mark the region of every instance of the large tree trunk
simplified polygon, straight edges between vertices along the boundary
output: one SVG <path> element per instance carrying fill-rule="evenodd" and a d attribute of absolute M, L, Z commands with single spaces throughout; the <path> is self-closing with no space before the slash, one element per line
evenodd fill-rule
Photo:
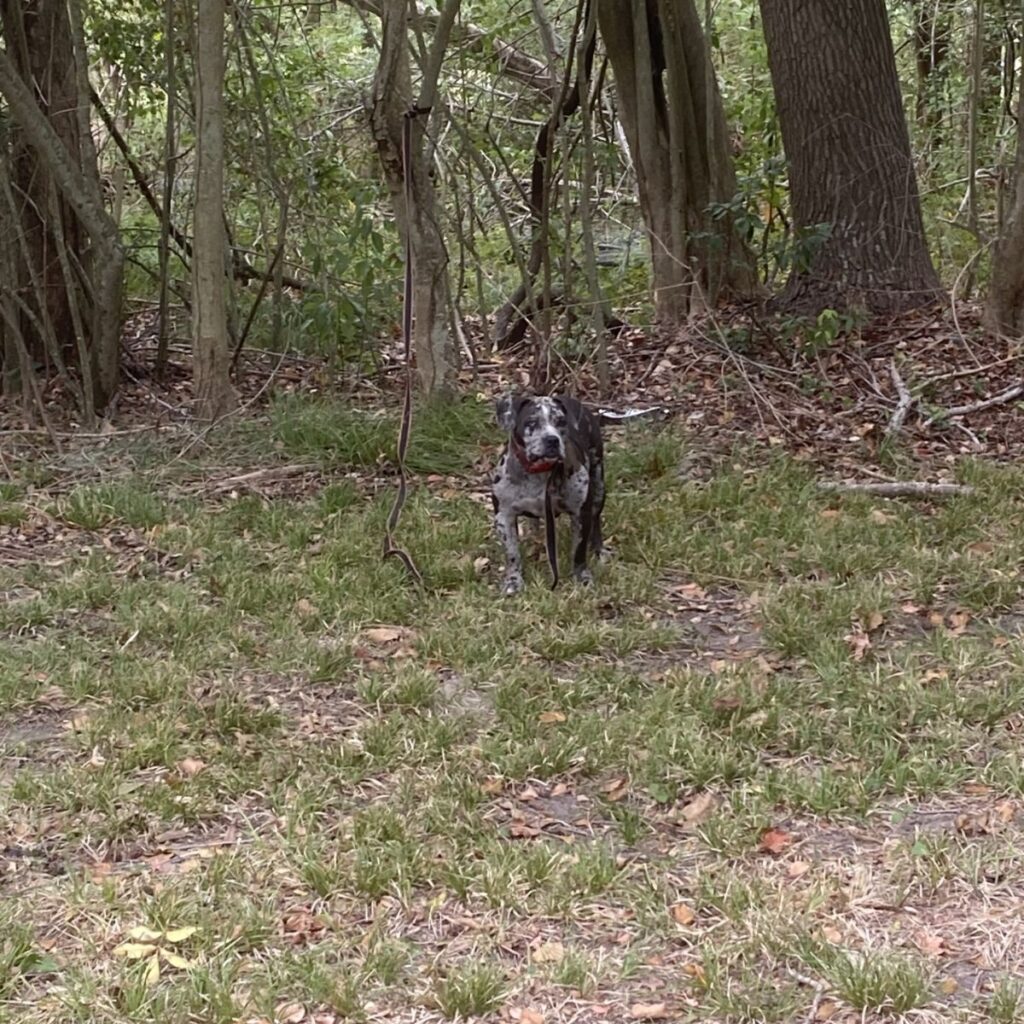
<path fill-rule="evenodd" d="M 80 396 L 87 416 L 102 409 L 115 390 L 118 380 L 123 252 L 117 227 L 104 208 L 96 159 L 89 128 L 89 96 L 80 12 L 77 3 L 61 0 L 1 0 L 0 10 L 5 48 L 0 54 L 0 88 L 7 102 L 12 123 L 6 154 L 9 169 L 2 204 L 8 230 L 1 240 L 10 274 L 0 285 L 5 293 L 3 325 L 4 381 L 9 389 L 26 388 L 23 370 L 35 366 L 49 375 L 76 364 L 84 384 Z M 17 371 L 10 360 L 20 352 Z"/>
<path fill-rule="evenodd" d="M 829 224 L 829 236 L 793 270 L 780 299 L 780 306 L 813 313 L 825 308 L 857 308 L 880 313 L 914 309 L 934 302 L 943 295 L 926 245 L 915 173 L 884 0 L 759 0 L 789 173 L 793 220 L 798 233 Z"/>
<path fill-rule="evenodd" d="M 419 384 L 425 394 L 452 393 L 456 388 L 457 354 L 449 327 L 449 294 L 448 257 L 437 213 L 437 202 L 430 170 L 430 159 L 425 146 L 427 112 L 413 118 L 410 167 L 404 167 L 402 148 L 403 119 L 413 104 L 413 98 L 406 31 L 410 0 L 383 0 L 381 13 L 382 19 L 381 55 L 375 78 L 370 113 L 372 129 L 395 212 L 400 236 L 410 242 L 413 264 L 414 353 Z M 432 93 L 457 4 L 449 1 L 436 33 L 429 66 L 424 73 L 424 92 Z M 425 109 L 432 105 L 432 98 L 421 96 L 417 105 Z M 406 174 L 412 201 L 406 202 Z"/>
<path fill-rule="evenodd" d="M 985 318 L 992 330 L 1016 338 L 1024 337 L 1024 76 L 1022 76 L 1017 114 L 1017 148 L 1015 165 L 1007 202 L 1007 213 L 994 249 Z"/>
<path fill-rule="evenodd" d="M 196 107 L 197 141 L 196 146 L 192 314 L 195 414 L 198 419 L 212 421 L 234 408 L 235 398 L 231 383 L 225 294 L 226 280 L 226 240 L 223 217 L 224 147 L 225 0 L 201 0 L 198 6 L 196 64 Z"/>
<path fill-rule="evenodd" d="M 671 322 L 684 318 L 692 309 L 713 305 L 721 298 L 749 294 L 757 288 L 755 264 L 746 244 L 737 236 L 730 217 L 711 217 L 709 205 L 731 201 L 735 192 L 735 178 L 722 103 L 694 0 L 597 0 L 598 21 L 615 77 L 621 119 L 637 174 L 642 212 L 651 242 L 653 286 L 658 319 Z"/>

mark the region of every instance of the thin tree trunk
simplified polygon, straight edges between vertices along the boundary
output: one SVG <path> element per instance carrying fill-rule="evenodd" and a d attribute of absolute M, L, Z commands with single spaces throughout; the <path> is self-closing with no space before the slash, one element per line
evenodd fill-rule
<path fill-rule="evenodd" d="M 638 180 L 640 203 L 650 239 L 655 306 L 658 318 L 669 323 L 685 318 L 693 308 L 713 305 L 722 298 L 748 295 L 758 290 L 754 261 L 745 241 L 738 236 L 729 216 L 712 216 L 711 206 L 729 202 L 735 194 L 735 179 L 722 103 L 694 0 L 597 0 L 598 21 L 615 77 L 621 119 Z"/>
<path fill-rule="evenodd" d="M 1000 237 L 996 241 L 991 266 L 991 273 L 986 310 L 986 321 L 993 331 L 1016 338 L 1024 337 L 1024 76 L 1021 76 L 1017 116 L 1017 147 L 1015 165 L 1006 201 L 1007 213 Z"/>
<path fill-rule="evenodd" d="M 196 146 L 192 317 L 195 403 L 193 408 L 198 419 L 211 422 L 232 409 L 236 401 L 229 376 L 230 364 L 225 293 L 226 279 L 226 237 L 223 220 L 224 140 L 225 0 L 201 0 L 198 6 L 196 64 L 196 106 L 197 142 Z"/>
<path fill-rule="evenodd" d="M 791 273 L 778 305 L 810 314 L 827 308 L 893 312 L 923 307 L 940 299 L 943 294 L 926 244 L 915 173 L 884 0 L 761 0 L 760 5 L 780 123 L 789 169 L 792 207 L 796 230 L 805 233 L 828 224 L 829 234 Z"/>
<path fill-rule="evenodd" d="M 159 298 L 158 337 L 155 369 L 158 378 L 162 378 L 167 367 L 170 333 L 170 246 L 173 217 L 173 195 L 175 175 L 177 82 L 175 48 L 175 0 L 165 0 L 164 35 L 165 88 L 167 99 L 164 146 L 164 176 L 162 202 L 160 207 L 159 270 Z"/>
<path fill-rule="evenodd" d="M 409 167 L 404 166 L 402 150 L 402 121 L 413 102 L 407 30 L 409 0 L 384 0 L 382 12 L 382 49 L 373 89 L 370 114 L 374 137 L 393 204 L 400 236 L 409 238 L 413 261 L 414 349 L 419 386 L 425 394 L 443 394 L 455 391 L 458 353 L 448 328 L 448 258 L 437 212 L 437 203 L 426 144 L 426 118 L 435 101 L 438 75 L 460 0 L 448 0 L 438 19 L 416 105 L 423 112 L 414 119 Z M 406 174 L 409 178 L 411 205 L 406 200 Z"/>

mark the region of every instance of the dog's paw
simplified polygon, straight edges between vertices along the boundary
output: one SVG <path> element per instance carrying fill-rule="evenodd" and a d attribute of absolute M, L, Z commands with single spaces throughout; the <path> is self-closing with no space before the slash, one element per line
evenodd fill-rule
<path fill-rule="evenodd" d="M 605 544 L 595 556 L 598 562 L 604 564 L 609 562 L 615 558 L 615 550 Z"/>
<path fill-rule="evenodd" d="M 589 586 L 593 584 L 593 577 L 589 569 L 585 568 L 574 569 L 573 575 L 578 583 L 584 586 Z"/>
<path fill-rule="evenodd" d="M 522 575 L 513 575 L 505 578 L 502 587 L 502 592 L 503 596 L 513 596 L 521 592 L 524 586 L 524 581 Z"/>

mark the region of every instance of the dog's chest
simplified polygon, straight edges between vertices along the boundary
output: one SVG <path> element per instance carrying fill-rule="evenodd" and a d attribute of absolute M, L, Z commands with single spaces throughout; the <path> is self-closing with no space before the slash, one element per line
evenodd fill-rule
<path fill-rule="evenodd" d="M 545 495 L 550 473 L 529 474 L 522 472 L 511 472 L 507 453 L 501 460 L 497 469 L 493 486 L 493 494 L 499 508 L 516 515 L 526 515 L 543 518 Z M 586 465 L 581 465 L 562 482 L 555 492 L 554 510 L 557 515 L 563 511 L 574 515 L 582 508 L 587 496 L 589 485 L 589 471 Z"/>

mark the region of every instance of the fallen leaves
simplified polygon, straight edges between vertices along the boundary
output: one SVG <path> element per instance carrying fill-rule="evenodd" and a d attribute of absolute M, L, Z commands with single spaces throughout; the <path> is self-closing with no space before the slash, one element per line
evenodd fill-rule
<path fill-rule="evenodd" d="M 666 1003 L 662 1002 L 656 1003 L 636 1003 L 631 1006 L 629 1011 L 631 1019 L 638 1020 L 648 1020 L 665 1019 L 671 1015 Z"/>
<path fill-rule="evenodd" d="M 773 827 L 762 833 L 759 845 L 759 849 L 763 852 L 776 856 L 780 855 L 795 842 L 795 836 L 781 829 Z"/>
<path fill-rule="evenodd" d="M 548 941 L 540 944 L 531 951 L 530 956 L 531 961 L 536 964 L 556 964 L 561 963 L 565 956 L 565 947 L 560 941 Z"/>
<path fill-rule="evenodd" d="M 120 944 L 112 950 L 113 956 L 131 961 L 146 960 L 143 972 L 143 984 L 149 988 L 159 981 L 161 974 L 161 963 L 179 970 L 187 970 L 192 966 L 191 962 L 169 947 L 184 943 L 198 931 L 197 926 L 187 926 L 160 932 L 144 926 L 136 926 L 127 933 L 128 941 Z"/>
<path fill-rule="evenodd" d="M 699 824 L 708 819 L 717 807 L 717 799 L 714 794 L 705 791 L 699 794 L 681 808 L 679 815 L 683 822 L 690 826 Z"/>
<path fill-rule="evenodd" d="M 681 902 L 675 904 L 670 908 L 670 912 L 673 919 L 678 925 L 685 927 L 691 926 L 696 920 L 696 912 L 687 904 Z"/>

